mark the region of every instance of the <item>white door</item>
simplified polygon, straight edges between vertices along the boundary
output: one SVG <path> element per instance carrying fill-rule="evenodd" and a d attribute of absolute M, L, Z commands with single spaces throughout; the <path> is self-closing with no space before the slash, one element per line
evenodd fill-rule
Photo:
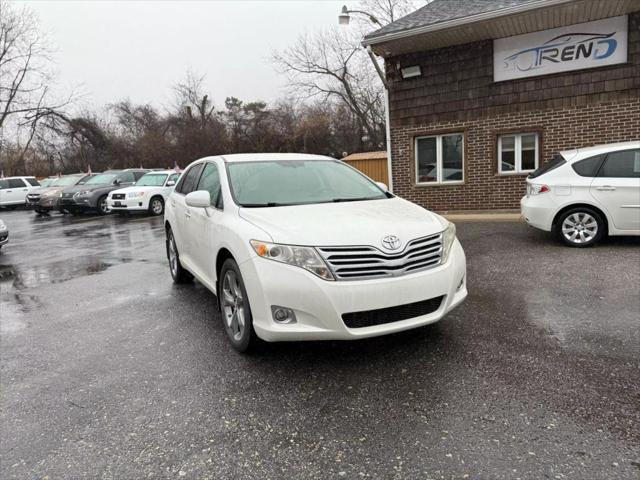
<path fill-rule="evenodd" d="M 622 151 L 609 153 L 596 178 L 593 179 L 590 190 L 591 194 L 607 211 L 617 230 L 640 231 L 640 148 Z"/>
<path fill-rule="evenodd" d="M 191 271 L 193 268 L 190 254 L 192 241 L 189 221 L 192 214 L 192 207 L 187 206 L 185 199 L 186 195 L 195 190 L 203 167 L 203 163 L 199 163 L 190 167 L 183 175 L 183 177 L 176 187 L 175 194 L 171 196 L 170 201 L 175 214 L 174 221 L 176 225 L 172 225 L 172 229 L 178 250 L 181 263 Z"/>
<path fill-rule="evenodd" d="M 211 287 L 215 289 L 215 259 L 211 257 L 215 249 L 215 244 L 220 238 L 220 231 L 223 212 L 220 200 L 220 177 L 219 170 L 216 164 L 207 162 L 200 177 L 196 190 L 203 190 L 209 192 L 211 200 L 212 207 L 206 209 L 202 208 L 191 208 L 191 216 L 188 220 L 189 226 L 189 234 L 192 240 L 190 244 L 190 252 L 191 258 L 201 277 L 209 283 Z"/>
<path fill-rule="evenodd" d="M 3 203 L 10 205 L 13 204 L 20 204 L 26 202 L 26 196 L 29 190 L 29 186 L 23 179 L 17 178 L 7 179 L 8 184 L 8 188 L 4 190 L 3 189 L 4 195 Z"/>

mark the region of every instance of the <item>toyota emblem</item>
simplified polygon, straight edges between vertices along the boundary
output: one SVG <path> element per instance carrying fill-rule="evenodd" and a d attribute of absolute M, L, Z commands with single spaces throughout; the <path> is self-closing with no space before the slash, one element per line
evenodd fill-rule
<path fill-rule="evenodd" d="M 399 238 L 395 235 L 388 235 L 382 238 L 382 245 L 389 250 L 394 250 L 398 249 L 401 245 L 401 242 Z"/>

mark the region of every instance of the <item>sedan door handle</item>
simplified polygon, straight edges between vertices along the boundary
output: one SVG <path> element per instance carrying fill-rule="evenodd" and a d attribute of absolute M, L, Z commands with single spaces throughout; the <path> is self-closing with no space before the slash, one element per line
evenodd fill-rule
<path fill-rule="evenodd" d="M 190 211 L 186 210 L 188 211 L 185 211 L 185 216 L 188 218 L 192 217 L 191 216 L 191 215 Z"/>
<path fill-rule="evenodd" d="M 602 191 L 612 191 L 616 190 L 616 188 L 612 186 L 604 185 L 606 186 L 602 186 L 596 187 L 597 190 Z"/>

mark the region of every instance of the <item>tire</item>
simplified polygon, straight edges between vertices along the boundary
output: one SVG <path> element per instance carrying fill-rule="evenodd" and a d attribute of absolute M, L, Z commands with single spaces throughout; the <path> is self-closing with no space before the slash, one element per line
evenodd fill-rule
<path fill-rule="evenodd" d="M 151 198 L 148 209 L 149 213 L 153 216 L 161 216 L 164 212 L 164 202 L 161 196 L 156 196 Z"/>
<path fill-rule="evenodd" d="M 96 204 L 96 209 L 99 215 L 106 215 L 110 213 L 108 209 L 107 199 L 107 195 L 100 196 Z"/>
<path fill-rule="evenodd" d="M 229 258 L 224 262 L 220 274 L 218 288 L 218 295 L 220 311 L 225 331 L 231 344 L 236 351 L 243 353 L 252 349 L 257 342 L 257 337 L 253 328 L 252 315 L 248 297 L 240 271 L 235 260 Z"/>
<path fill-rule="evenodd" d="M 602 239 L 605 234 L 606 225 L 600 213 L 588 207 L 576 207 L 566 211 L 559 216 L 556 223 L 556 232 L 559 238 L 567 245 L 572 247 L 581 248 L 592 246 Z"/>
<path fill-rule="evenodd" d="M 180 262 L 177 246 L 171 229 L 169 228 L 167 232 L 166 247 L 170 270 L 173 281 L 177 284 L 183 284 L 193 281 L 193 276 L 183 268 Z"/>

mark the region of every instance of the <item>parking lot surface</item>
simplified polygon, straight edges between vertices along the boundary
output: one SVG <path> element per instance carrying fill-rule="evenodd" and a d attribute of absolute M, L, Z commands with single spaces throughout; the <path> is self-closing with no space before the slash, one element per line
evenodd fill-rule
<path fill-rule="evenodd" d="M 165 257 L 162 218 L 39 217 L 27 211 L 0 212 L 10 230 L 10 243 L 0 251 L 1 409 L 0 478 L 299 478 L 640 479 L 640 238 L 614 238 L 593 249 L 569 249 L 546 234 L 517 223 L 458 223 L 458 234 L 467 254 L 469 297 L 464 304 L 436 325 L 391 336 L 353 342 L 264 344 L 250 357 L 236 354 L 227 342 L 213 296 L 200 284 L 173 286 Z"/>

